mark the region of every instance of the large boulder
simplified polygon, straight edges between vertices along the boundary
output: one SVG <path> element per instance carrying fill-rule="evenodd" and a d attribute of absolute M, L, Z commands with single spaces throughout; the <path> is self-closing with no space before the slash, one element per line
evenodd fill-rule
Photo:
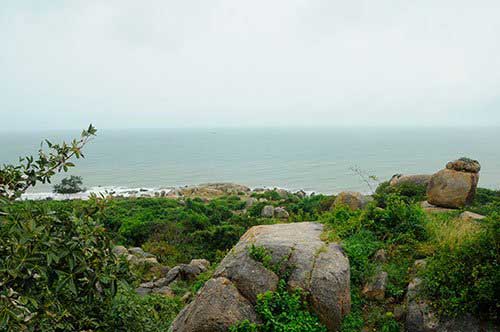
<path fill-rule="evenodd" d="M 300 288 L 307 292 L 309 304 L 329 331 L 335 331 L 339 328 L 342 319 L 350 310 L 350 275 L 348 259 L 338 245 L 324 243 L 320 238 L 324 225 L 310 222 L 298 223 L 255 226 L 245 233 L 237 244 L 223 260 L 215 272 L 213 277 L 197 295 L 190 305 L 183 309 L 173 324 L 173 331 L 188 331 L 192 332 L 209 331 L 220 331 L 237 322 L 246 319 L 253 321 L 257 319 L 253 306 L 257 300 L 257 295 L 277 288 L 280 271 L 289 271 L 288 285 L 289 289 Z M 277 267 L 272 269 L 253 259 L 250 254 L 252 246 L 265 248 L 271 257 L 271 266 Z"/>
<path fill-rule="evenodd" d="M 427 186 L 429 182 L 432 175 L 423 174 L 415 175 L 407 175 L 395 174 L 391 179 L 389 183 L 392 186 L 396 186 L 407 183 L 416 185 Z"/>
<path fill-rule="evenodd" d="M 333 204 L 333 208 L 337 206 L 342 205 L 348 206 L 351 210 L 355 210 L 362 209 L 372 200 L 371 197 L 366 196 L 358 192 L 352 192 L 346 191 L 348 192 L 342 192 L 338 194 Z"/>
<path fill-rule="evenodd" d="M 452 208 L 461 208 L 471 203 L 474 199 L 480 174 L 476 173 L 458 171 L 451 169 L 443 169 L 432 176 L 427 189 L 428 202 L 433 205 L 441 207 Z"/>

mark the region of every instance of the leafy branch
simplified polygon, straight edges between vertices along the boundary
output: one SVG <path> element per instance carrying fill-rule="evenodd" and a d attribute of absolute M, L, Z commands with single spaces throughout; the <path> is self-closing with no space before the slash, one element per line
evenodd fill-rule
<path fill-rule="evenodd" d="M 62 171 L 66 172 L 75 165 L 69 161 L 74 157 L 78 159 L 84 158 L 82 151 L 83 147 L 94 137 L 97 131 L 91 124 L 86 130 L 83 130 L 79 139 L 75 139 L 69 143 L 54 144 L 48 140 L 44 140 L 49 150 L 43 150 L 43 141 L 37 157 L 29 156 L 23 157 L 19 159 L 19 165 L 3 165 L 0 169 L 0 199 L 14 200 L 19 197 L 31 187 L 34 187 L 38 182 L 45 183 L 50 183 L 50 178 L 55 174 Z"/>

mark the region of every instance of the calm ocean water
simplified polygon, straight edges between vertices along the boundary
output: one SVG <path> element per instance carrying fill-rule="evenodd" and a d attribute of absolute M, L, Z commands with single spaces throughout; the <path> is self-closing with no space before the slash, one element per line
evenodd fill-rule
<path fill-rule="evenodd" d="M 69 173 L 82 176 L 87 187 L 100 186 L 118 186 L 130 188 L 151 188 L 188 185 L 210 182 L 235 182 L 254 187 L 278 187 L 326 193 L 333 193 L 345 190 L 369 191 L 368 187 L 349 169 L 355 166 L 382 179 L 388 179 L 394 174 L 431 173 L 443 168 L 447 161 L 463 156 L 468 156 L 481 162 L 480 186 L 500 189 L 500 128 L 337 128 L 262 128 L 258 129 L 178 129 L 136 130 L 100 130 L 97 138 L 86 147 L 86 159 L 77 161 L 77 167 Z M 27 133 L 0 133 L 0 163 L 16 162 L 18 156 L 36 152 L 42 139 L 48 137 L 54 141 L 79 136 L 79 131 Z M 51 187 L 46 185 L 35 188 L 37 192 L 51 191 Z"/>

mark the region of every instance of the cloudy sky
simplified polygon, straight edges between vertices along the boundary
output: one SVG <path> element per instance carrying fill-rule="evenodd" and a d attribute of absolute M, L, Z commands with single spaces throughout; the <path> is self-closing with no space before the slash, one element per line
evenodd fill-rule
<path fill-rule="evenodd" d="M 500 0 L 423 0 L 419 1 L 389 0 L 254 0 L 250 1 L 230 0 L 152 0 L 148 1 L 104 0 L 1 0 L 0 8 L 0 130 L 18 130 L 80 128 L 91 122 L 100 128 L 120 128 L 245 126 L 454 125 L 500 125 Z"/>

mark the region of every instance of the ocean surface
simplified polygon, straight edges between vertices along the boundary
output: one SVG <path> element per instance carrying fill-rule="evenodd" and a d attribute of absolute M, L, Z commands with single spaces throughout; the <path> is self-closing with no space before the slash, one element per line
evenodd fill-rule
<path fill-rule="evenodd" d="M 85 149 L 86 158 L 75 162 L 77 166 L 68 173 L 82 176 L 86 187 L 91 188 L 102 186 L 112 188 L 166 188 L 212 182 L 233 182 L 253 187 L 276 187 L 322 193 L 334 193 L 344 190 L 371 191 L 352 168 L 357 167 L 366 174 L 377 176 L 380 181 L 389 179 L 395 173 L 407 174 L 432 173 L 443 168 L 448 161 L 464 156 L 479 160 L 482 165 L 479 186 L 496 189 L 500 188 L 500 128 L 268 128 L 231 129 L 158 129 L 136 130 L 99 130 L 98 135 Z M 0 164 L 16 162 L 19 156 L 36 153 L 43 138 L 48 138 L 55 141 L 77 137 L 80 131 L 61 131 L 41 132 L 0 132 Z M 40 193 L 51 191 L 51 185 L 39 185 L 32 191 Z M 58 182 L 62 176 L 57 176 L 53 182 Z"/>

